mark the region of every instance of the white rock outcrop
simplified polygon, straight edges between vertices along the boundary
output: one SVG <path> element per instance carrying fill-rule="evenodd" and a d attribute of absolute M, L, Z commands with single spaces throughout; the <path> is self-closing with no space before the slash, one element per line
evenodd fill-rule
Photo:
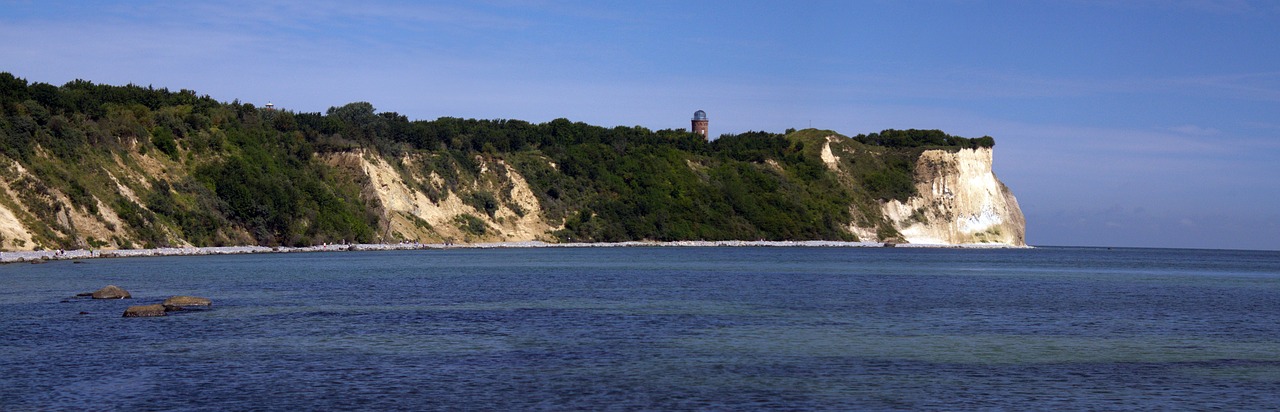
<path fill-rule="evenodd" d="M 963 149 L 956 152 L 941 150 L 927 150 L 919 157 L 915 170 L 915 182 L 918 194 L 904 202 L 892 200 L 882 205 L 883 216 L 889 219 L 907 242 L 915 244 L 1004 244 L 1014 246 L 1025 246 L 1025 219 L 1012 192 L 996 178 L 992 170 L 993 152 L 991 148 Z"/>

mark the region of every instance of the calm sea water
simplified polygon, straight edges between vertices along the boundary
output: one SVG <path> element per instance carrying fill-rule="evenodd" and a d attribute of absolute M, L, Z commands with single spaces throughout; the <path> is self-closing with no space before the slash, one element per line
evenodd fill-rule
<path fill-rule="evenodd" d="M 244 410 L 410 409 L 414 410 L 715 409 L 1280 409 L 1280 252 L 1079 249 L 987 250 L 796 248 L 616 248 L 410 251 L 114 259 L 0 266 L 0 410 L 95 409 L 142 410 Z M 215 307 L 162 318 L 120 318 L 125 306 L 154 303 L 181 293 L 212 298 Z M 132 301 L 97 301 L 70 298 L 108 284 L 120 285 L 134 294 Z"/>

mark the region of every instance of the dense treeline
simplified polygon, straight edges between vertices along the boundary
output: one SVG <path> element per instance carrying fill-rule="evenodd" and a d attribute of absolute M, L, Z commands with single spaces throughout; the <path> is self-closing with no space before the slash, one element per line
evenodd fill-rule
<path fill-rule="evenodd" d="M 95 197 L 112 206 L 147 247 L 168 244 L 164 227 L 176 228 L 178 237 L 198 245 L 247 243 L 299 245 L 339 241 L 392 241 L 380 237 L 378 216 L 361 192 L 361 182 L 316 160 L 325 154 L 363 148 L 395 159 L 407 154 L 431 153 L 429 163 L 416 165 L 445 179 L 445 187 L 492 216 L 496 200 L 491 193 L 467 193 L 466 179 L 479 173 L 477 159 L 503 159 L 527 179 L 544 210 L 534 212 L 565 225 L 555 235 L 564 240 L 614 241 L 640 239 L 849 239 L 850 204 L 865 199 L 903 198 L 912 193 L 910 156 L 878 161 L 855 173 L 862 185 L 849 186 L 829 172 L 805 140 L 762 131 L 728 135 L 711 142 L 684 130 L 650 130 L 639 126 L 607 128 L 561 119 L 539 124 L 516 120 L 482 120 L 445 117 L 415 122 L 395 112 L 377 112 L 371 103 L 357 102 L 315 113 L 269 110 L 238 102 L 222 103 L 188 90 L 172 91 L 134 85 L 109 86 L 78 80 L 59 86 L 29 82 L 0 72 L 0 154 L 17 161 L 67 194 L 75 207 L 97 214 Z M 156 154 L 191 171 L 177 182 L 156 177 L 136 200 L 119 194 L 102 169 L 127 151 Z M 857 142 L 891 148 L 950 147 L 991 147 L 992 138 L 965 139 L 935 131 L 887 131 L 854 137 Z M 59 212 L 54 204 L 34 218 L 45 219 Z M 446 194 L 429 187 L 423 189 L 435 200 Z M 67 245 L 71 240 L 49 235 L 55 243 Z"/>
<path fill-rule="evenodd" d="M 7 73 L 0 73 L 0 153 L 31 168 L 38 176 L 68 190 L 73 206 L 98 214 L 93 195 L 110 205 L 142 244 L 133 246 L 171 246 L 165 226 L 177 228 L 177 237 L 198 245 L 252 244 L 306 244 L 338 240 L 373 241 L 377 220 L 360 200 L 359 187 L 336 180 L 325 166 L 312 161 L 315 145 L 303 139 L 303 131 L 245 103 L 221 103 L 188 90 L 176 92 L 148 87 L 97 85 L 80 79 L 59 87 L 41 83 L 30 84 Z M 133 199 L 116 192 L 118 182 L 109 181 L 103 167 L 130 158 L 114 155 L 131 150 L 160 152 L 171 161 L 189 164 L 192 172 L 182 181 L 171 182 L 156 176 L 149 182 L 150 190 Z M 58 220 L 59 206 L 35 212 L 34 219 L 49 222 L 64 234 L 74 229 Z M 74 244 L 68 237 L 50 234 L 51 241 L 62 247 L 94 247 Z M 37 150 L 48 151 L 48 156 L 36 156 Z M 46 187 L 43 197 L 52 197 Z M 119 239 L 116 244 L 131 245 Z"/>
<path fill-rule="evenodd" d="M 949 135 L 939 130 L 919 130 L 915 129 L 901 130 L 888 129 L 877 133 L 856 135 L 853 139 L 865 144 L 895 148 L 914 148 L 919 147 L 942 148 L 948 147 L 959 148 L 987 148 L 994 147 L 995 141 L 990 135 L 977 138 L 967 138 Z"/>

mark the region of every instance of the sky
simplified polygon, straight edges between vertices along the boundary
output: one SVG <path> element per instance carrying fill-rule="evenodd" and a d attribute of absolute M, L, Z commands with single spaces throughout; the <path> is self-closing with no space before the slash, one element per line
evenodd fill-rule
<path fill-rule="evenodd" d="M 891 128 L 939 129 L 956 136 L 996 138 L 994 172 L 1013 190 L 1027 219 L 1027 242 L 1032 245 L 1170 247 L 1280 250 L 1280 2 L 1240 0 L 866 1 L 586 1 L 334 2 L 12 1 L 0 0 L 0 69 L 31 81 L 60 85 L 72 80 L 189 89 L 214 97 L 313 113 L 359 100 L 416 119 L 451 117 L 545 121 L 562 118 L 608 127 L 687 128 L 694 110 L 706 110 L 712 134 L 814 127 L 852 136 Z"/>

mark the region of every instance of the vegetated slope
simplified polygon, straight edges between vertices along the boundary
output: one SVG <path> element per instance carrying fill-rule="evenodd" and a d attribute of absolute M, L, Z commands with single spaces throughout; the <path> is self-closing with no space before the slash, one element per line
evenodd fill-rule
<path fill-rule="evenodd" d="M 0 249 L 152 247 L 238 245 L 306 245 L 332 242 L 592 241 L 726 239 L 903 241 L 901 223 L 885 216 L 885 205 L 917 196 L 916 163 L 926 149 L 990 148 L 990 138 L 961 139 L 934 131 L 891 131 L 849 138 L 827 131 L 805 130 L 785 135 L 761 132 L 727 135 L 711 142 L 683 130 L 651 130 L 641 127 L 605 128 L 559 119 L 539 125 L 517 120 L 440 119 L 417 122 L 362 102 L 331 108 L 324 114 L 265 109 L 239 102 L 223 103 L 191 91 L 103 85 L 78 80 L 59 86 L 28 82 L 5 72 L 0 77 Z M 839 153 L 838 168 L 825 160 Z"/>

